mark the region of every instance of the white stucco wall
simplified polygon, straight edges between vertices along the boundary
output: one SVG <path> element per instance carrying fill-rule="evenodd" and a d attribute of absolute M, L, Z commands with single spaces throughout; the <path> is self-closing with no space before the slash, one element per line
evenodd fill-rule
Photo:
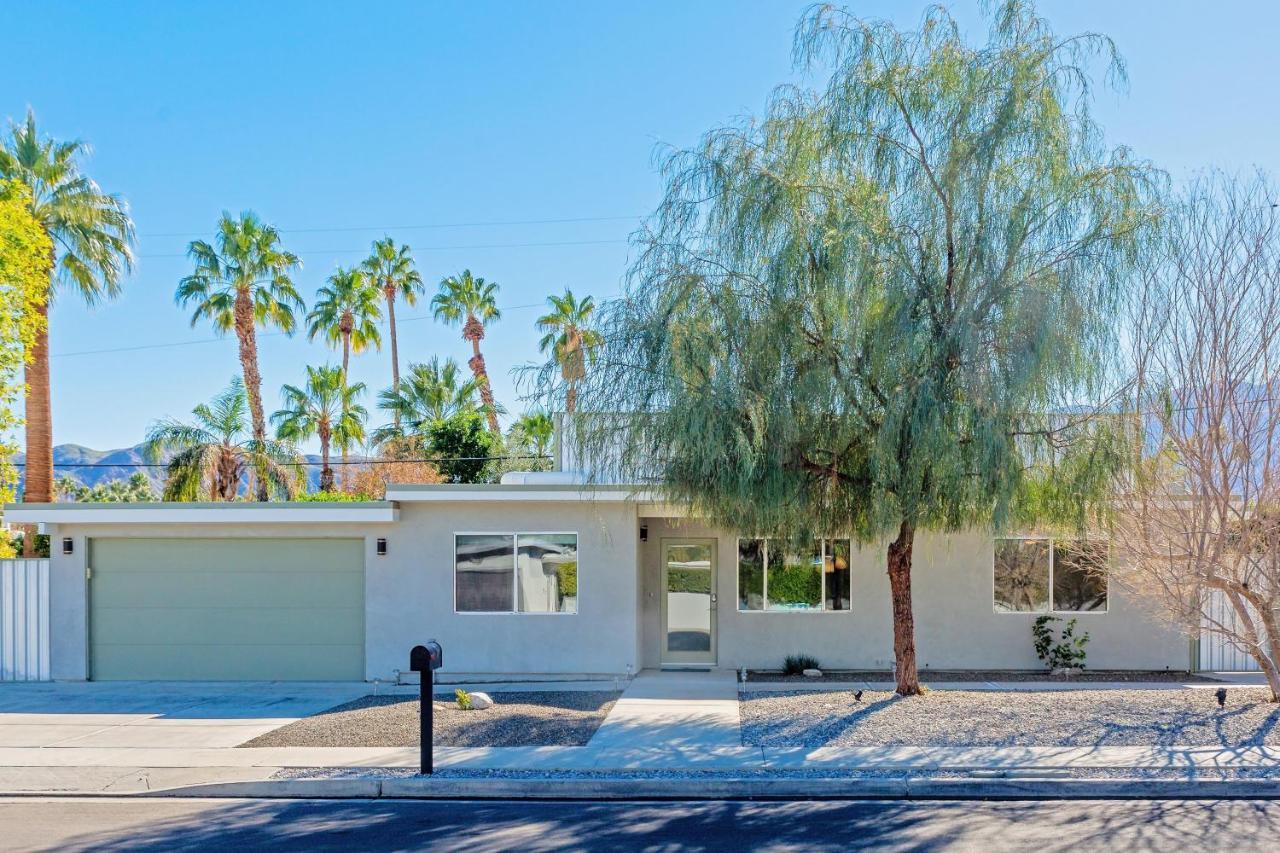
<path fill-rule="evenodd" d="M 788 653 L 811 654 L 829 668 L 888 669 L 893 665 L 891 608 L 883 548 L 865 548 L 851 559 L 851 610 L 836 612 L 739 611 L 737 601 L 737 536 L 690 520 L 642 518 L 649 530 L 648 541 L 641 545 L 644 666 L 660 666 L 661 542 L 668 538 L 717 538 L 718 544 L 717 578 L 719 667 L 778 668 Z M 981 534 L 944 535 L 925 533 L 917 535 L 913 567 L 913 598 L 919 666 L 937 669 L 1040 669 L 1032 645 L 1031 626 L 1038 614 L 995 613 L 993 606 L 993 539 Z M 1190 664 L 1189 643 L 1177 630 L 1157 622 L 1112 583 L 1107 613 L 1060 614 L 1065 619 L 1078 617 L 1078 630 L 1090 632 L 1087 666 L 1096 669 L 1187 669 Z"/>

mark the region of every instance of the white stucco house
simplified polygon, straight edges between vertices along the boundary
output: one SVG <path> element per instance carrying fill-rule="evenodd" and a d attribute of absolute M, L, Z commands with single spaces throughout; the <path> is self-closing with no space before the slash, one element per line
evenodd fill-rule
<path fill-rule="evenodd" d="M 883 548 L 863 548 L 838 533 L 799 549 L 707 525 L 641 488 L 579 484 L 568 472 L 509 476 L 502 485 L 392 486 L 385 501 L 368 503 L 100 504 L 9 505 L 6 521 L 42 524 L 52 540 L 49 574 L 50 665 L 53 679 L 327 680 L 396 679 L 408 666 L 409 649 L 431 637 L 445 648 L 445 676 L 623 675 L 652 667 L 779 668 L 786 654 L 812 654 L 824 667 L 890 670 L 893 664 L 890 601 Z M 1030 626 L 1044 612 L 1075 619 L 1089 633 L 1088 666 L 1095 669 L 1186 670 L 1193 667 L 1191 645 L 1183 634 L 1152 617 L 1099 573 L 1082 569 L 1078 550 L 1037 536 L 1001 538 L 977 532 L 959 535 L 921 534 L 914 552 L 914 595 L 919 665 L 929 669 L 1037 669 Z"/>

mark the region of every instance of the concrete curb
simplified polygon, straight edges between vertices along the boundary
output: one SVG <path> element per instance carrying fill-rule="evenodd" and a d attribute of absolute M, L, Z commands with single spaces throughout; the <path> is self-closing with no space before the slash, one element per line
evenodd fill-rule
<path fill-rule="evenodd" d="M 778 779 L 733 777 L 690 779 L 423 778 L 398 777 L 382 779 L 296 779 L 203 784 L 125 795 L 145 797 L 311 799 L 482 799 L 583 800 L 873 799 L 1008 800 L 1077 799 L 1280 799 L 1280 782 L 1267 780 L 1033 779 L 918 779 L 896 778 L 869 779 L 827 778 Z"/>

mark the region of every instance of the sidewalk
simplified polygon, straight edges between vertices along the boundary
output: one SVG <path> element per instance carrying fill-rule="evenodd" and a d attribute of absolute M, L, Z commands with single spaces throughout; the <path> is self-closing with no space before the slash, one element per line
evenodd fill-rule
<path fill-rule="evenodd" d="M 618 748 L 646 750 L 655 749 L 689 749 L 693 751 L 741 747 L 741 737 L 737 683 L 733 672 L 656 672 L 646 670 L 638 675 L 625 690 L 589 743 L 587 749 L 603 750 Z"/>

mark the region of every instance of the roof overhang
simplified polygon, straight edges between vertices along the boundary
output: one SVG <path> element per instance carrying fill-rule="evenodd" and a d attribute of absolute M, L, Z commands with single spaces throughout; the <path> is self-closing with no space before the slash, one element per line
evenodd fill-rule
<path fill-rule="evenodd" d="M 280 502 L 172 503 L 168 502 L 8 504 L 4 508 L 5 523 L 82 524 L 267 524 L 272 523 L 297 524 L 376 523 L 395 522 L 398 517 L 398 508 L 392 500 L 371 502 Z"/>
<path fill-rule="evenodd" d="M 653 500 L 650 487 L 618 485 L 550 484 L 453 484 L 407 485 L 390 484 L 387 489 L 387 499 L 397 502 L 627 502 L 639 503 Z"/>

